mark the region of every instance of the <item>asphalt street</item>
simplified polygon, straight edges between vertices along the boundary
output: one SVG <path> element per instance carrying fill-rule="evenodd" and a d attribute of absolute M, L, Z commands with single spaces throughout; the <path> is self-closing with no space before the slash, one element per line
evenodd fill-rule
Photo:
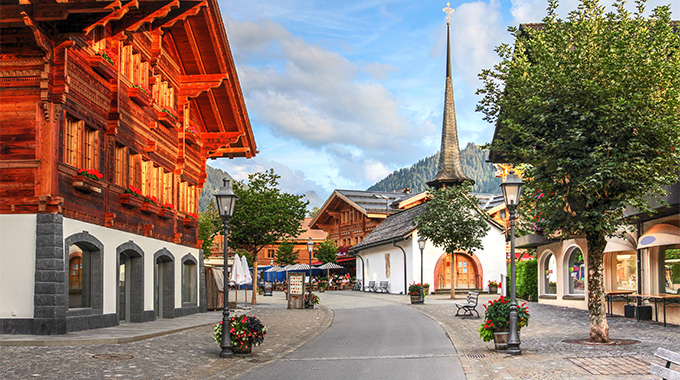
<path fill-rule="evenodd" d="M 262 367 L 242 378 L 250 380 L 271 379 L 382 379 L 466 379 L 454 346 L 442 327 L 436 322 L 406 305 L 359 297 L 347 292 L 335 292 L 323 297 L 325 306 L 333 310 L 334 316 L 331 326 L 306 344 L 288 355 Z"/>

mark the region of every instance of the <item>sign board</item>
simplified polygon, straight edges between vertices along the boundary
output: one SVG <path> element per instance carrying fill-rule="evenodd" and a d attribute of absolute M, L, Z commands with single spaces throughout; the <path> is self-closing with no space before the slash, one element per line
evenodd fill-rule
<path fill-rule="evenodd" d="M 265 281 L 264 284 L 264 296 L 272 296 L 273 283 L 269 281 Z"/>
<path fill-rule="evenodd" d="M 288 286 L 287 290 L 288 306 L 289 309 L 304 309 L 304 292 L 305 290 L 304 273 L 288 272 Z"/>

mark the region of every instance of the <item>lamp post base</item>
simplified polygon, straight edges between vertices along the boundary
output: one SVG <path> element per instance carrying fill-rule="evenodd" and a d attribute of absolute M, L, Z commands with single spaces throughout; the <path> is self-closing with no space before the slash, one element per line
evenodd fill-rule
<path fill-rule="evenodd" d="M 508 342 L 508 347 L 506 351 L 506 353 L 510 354 L 511 355 L 521 355 L 522 353 L 520 348 L 518 347 L 520 346 L 511 346 L 510 342 L 509 344 Z"/>
<path fill-rule="evenodd" d="M 219 355 L 219 357 L 224 358 L 233 357 L 234 355 L 230 348 L 226 348 L 228 349 L 222 349 L 222 350 Z"/>

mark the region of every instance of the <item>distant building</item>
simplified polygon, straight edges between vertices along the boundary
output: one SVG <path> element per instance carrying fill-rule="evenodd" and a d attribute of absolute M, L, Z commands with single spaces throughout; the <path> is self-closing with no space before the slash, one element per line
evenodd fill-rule
<path fill-rule="evenodd" d="M 196 219 L 198 197 L 205 181 L 206 158 L 250 158 L 256 154 L 255 142 L 217 1 L 191 2 L 155 1 L 151 2 L 71 1 L 46 0 L 3 5 L 0 15 L 0 172 L 0 242 L 0 333 L 54 334 L 183 316 L 205 310 L 202 262 Z"/>

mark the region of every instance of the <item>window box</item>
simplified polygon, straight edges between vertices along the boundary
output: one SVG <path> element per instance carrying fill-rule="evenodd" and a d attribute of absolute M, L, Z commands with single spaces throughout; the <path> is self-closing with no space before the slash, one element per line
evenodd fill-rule
<path fill-rule="evenodd" d="M 72 183 L 75 189 L 80 191 L 89 193 L 92 192 L 97 193 L 101 193 L 104 186 L 101 182 L 85 176 L 79 175 L 74 175 L 72 178 Z"/>
<path fill-rule="evenodd" d="M 151 98 L 145 91 L 140 88 L 136 87 L 132 87 L 128 89 L 128 95 L 131 100 L 138 105 L 144 107 L 150 106 L 151 102 Z"/>
<path fill-rule="evenodd" d="M 99 55 L 90 55 L 88 62 L 89 66 L 98 74 L 105 79 L 110 80 L 117 78 L 117 71 L 113 64 L 106 60 L 103 56 Z"/>
<path fill-rule="evenodd" d="M 157 204 L 149 201 L 144 201 L 140 209 L 143 212 L 151 214 L 158 214 L 161 207 Z"/>
<path fill-rule="evenodd" d="M 169 128 L 174 128 L 177 126 L 178 120 L 175 116 L 169 112 L 165 111 L 159 111 L 161 112 L 157 112 L 157 117 L 159 122 L 165 126 Z"/>
<path fill-rule="evenodd" d="M 187 216 L 182 219 L 182 222 L 185 227 L 192 228 L 196 228 L 198 225 L 198 220 L 195 219 Z"/>
<path fill-rule="evenodd" d="M 159 217 L 164 219 L 168 219 L 173 218 L 175 214 L 173 210 L 162 207 L 159 207 L 158 214 Z"/>
<path fill-rule="evenodd" d="M 144 201 L 141 197 L 131 194 L 127 193 L 125 194 L 121 194 L 120 199 L 120 203 L 125 206 L 133 208 L 139 208 L 143 205 Z"/>

